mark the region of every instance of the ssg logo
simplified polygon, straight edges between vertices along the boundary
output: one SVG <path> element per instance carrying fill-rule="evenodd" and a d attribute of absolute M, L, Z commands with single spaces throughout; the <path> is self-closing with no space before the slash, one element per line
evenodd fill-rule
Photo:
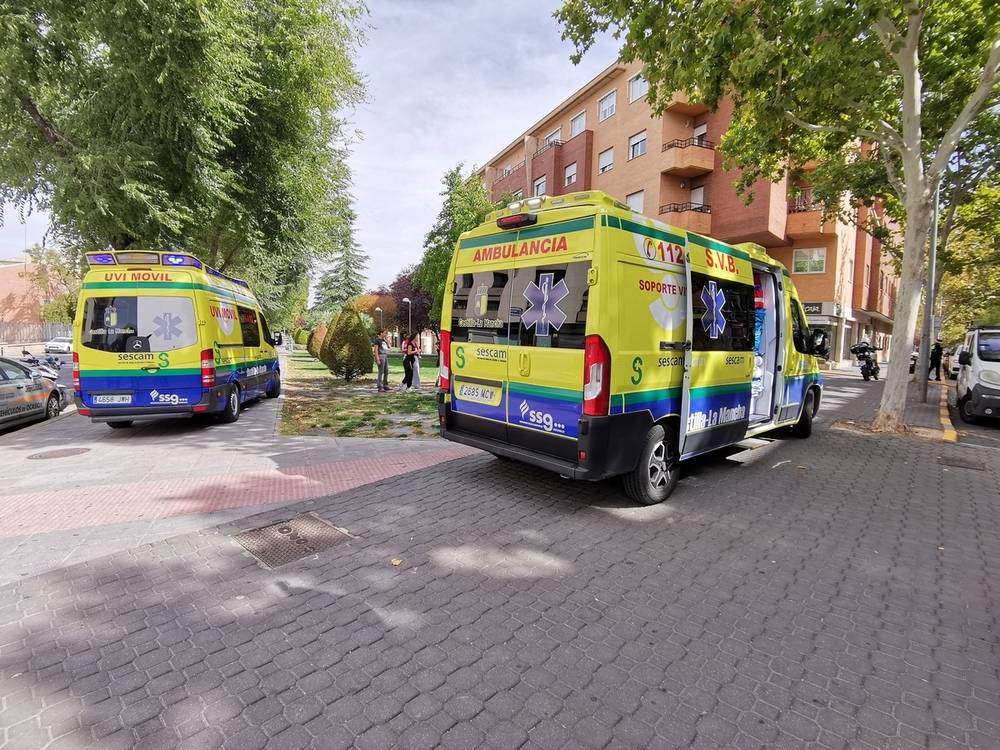
<path fill-rule="evenodd" d="M 542 429 L 547 432 L 555 431 L 559 433 L 563 433 L 566 425 L 556 422 L 552 414 L 538 410 L 532 410 L 526 401 L 523 399 L 519 407 L 519 411 L 521 415 L 521 422 L 539 426 Z"/>

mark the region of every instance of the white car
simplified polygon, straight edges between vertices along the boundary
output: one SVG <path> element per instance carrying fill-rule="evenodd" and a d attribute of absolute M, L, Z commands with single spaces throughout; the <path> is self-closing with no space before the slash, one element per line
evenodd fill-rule
<path fill-rule="evenodd" d="M 72 353 L 72 338 L 68 337 L 56 337 L 45 343 L 44 348 L 45 353 L 69 354 Z"/>
<path fill-rule="evenodd" d="M 959 356 L 964 350 L 964 345 L 959 345 L 951 356 L 947 376 L 951 379 L 957 379 L 961 367 L 959 363 Z"/>

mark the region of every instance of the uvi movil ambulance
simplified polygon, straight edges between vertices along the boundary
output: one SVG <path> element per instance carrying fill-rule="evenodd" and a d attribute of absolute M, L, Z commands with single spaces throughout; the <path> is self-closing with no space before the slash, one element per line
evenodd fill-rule
<path fill-rule="evenodd" d="M 821 398 L 822 384 L 816 357 L 825 344 L 822 333 L 810 334 L 802 307 L 786 269 L 755 244 L 730 245 L 644 217 L 597 190 L 555 197 L 538 196 L 492 213 L 480 227 L 461 235 L 454 254 L 442 311 L 441 386 L 438 397 L 442 437 L 579 479 L 595 480 L 622 475 L 628 493 L 640 502 L 655 503 L 667 498 L 677 482 L 680 461 L 784 426 L 807 438 Z"/>
<path fill-rule="evenodd" d="M 281 385 L 276 347 L 281 335 L 272 335 L 258 303 L 244 281 L 224 275 L 187 254 L 131 251 L 88 254 L 90 268 L 82 285 L 74 328 L 74 394 L 79 413 L 114 427 L 127 427 L 136 419 L 214 414 L 223 422 L 237 421 L 243 403 L 258 396 L 278 397 Z"/>

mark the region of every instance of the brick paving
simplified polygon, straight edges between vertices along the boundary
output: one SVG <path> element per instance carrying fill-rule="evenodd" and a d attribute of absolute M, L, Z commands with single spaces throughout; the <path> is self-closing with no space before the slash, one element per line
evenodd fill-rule
<path fill-rule="evenodd" d="M 0 746 L 14 748 L 438 748 L 1000 748 L 999 480 L 996 453 L 938 440 L 908 439 L 827 429 L 834 419 L 871 419 L 880 389 L 831 376 L 826 407 L 810 440 L 783 439 L 730 460 L 713 457 L 690 462 L 668 504 L 636 508 L 616 482 L 578 483 L 478 453 L 193 531 L 0 585 Z M 277 569 L 264 570 L 230 536 L 312 511 L 354 536 L 350 541 Z M 940 423 L 937 390 L 927 404 L 911 405 L 907 421 Z"/>

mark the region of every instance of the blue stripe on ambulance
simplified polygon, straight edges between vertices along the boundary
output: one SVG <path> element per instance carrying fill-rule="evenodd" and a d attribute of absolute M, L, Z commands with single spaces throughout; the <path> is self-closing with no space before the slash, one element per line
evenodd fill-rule
<path fill-rule="evenodd" d="M 803 375 L 785 376 L 782 405 L 777 421 L 781 422 L 797 418 L 799 414 L 806 390 L 813 385 L 822 385 L 822 377 L 817 373 L 808 373 Z"/>
<path fill-rule="evenodd" d="M 509 383 L 508 401 L 509 405 L 508 413 L 509 425 L 533 429 L 551 434 L 573 438 L 578 438 L 578 421 L 582 411 L 583 391 L 531 385 L 520 383 Z"/>

